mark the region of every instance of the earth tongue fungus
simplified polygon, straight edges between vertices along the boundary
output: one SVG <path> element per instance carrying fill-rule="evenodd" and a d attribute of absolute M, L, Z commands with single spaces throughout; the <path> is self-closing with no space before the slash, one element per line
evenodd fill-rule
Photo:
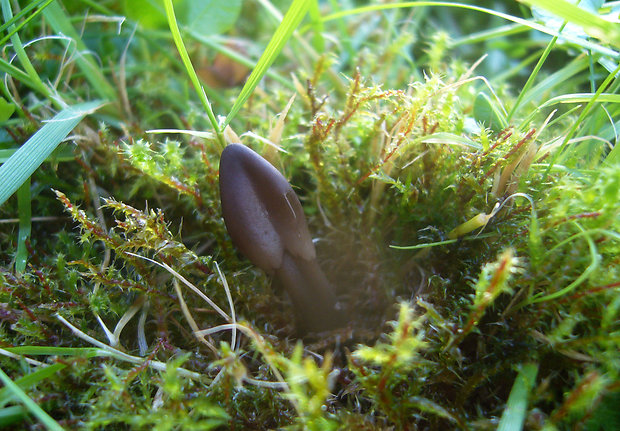
<path fill-rule="evenodd" d="M 298 330 L 303 333 L 324 331 L 337 328 L 343 324 L 344 318 L 333 290 L 316 260 L 316 253 L 299 199 L 288 182 L 278 170 L 254 151 L 241 144 L 230 144 L 222 151 L 220 162 L 220 193 L 223 217 L 228 231 L 235 245 L 251 262 L 276 278 L 290 296 L 295 311 Z"/>

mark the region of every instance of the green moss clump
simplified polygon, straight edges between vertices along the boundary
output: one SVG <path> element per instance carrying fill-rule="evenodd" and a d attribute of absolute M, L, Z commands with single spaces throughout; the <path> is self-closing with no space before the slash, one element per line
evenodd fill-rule
<path fill-rule="evenodd" d="M 315 238 L 319 260 L 351 319 L 344 329 L 297 339 L 288 299 L 272 285 L 269 277 L 243 259 L 232 246 L 220 215 L 218 180 L 219 144 L 209 134 L 177 134 L 159 139 L 143 131 L 154 126 L 202 130 L 206 125 L 197 108 L 180 103 L 178 84 L 158 102 L 157 78 L 151 70 L 135 85 L 146 93 L 134 106 L 140 124 L 121 123 L 103 115 L 97 128 L 82 124 L 74 161 L 45 167 L 32 180 L 57 188 L 56 196 L 41 194 L 35 204 L 57 217 L 49 224 L 33 230 L 28 270 L 18 275 L 8 268 L 15 252 L 14 231 L 0 234 L 4 267 L 0 269 L 0 344 L 20 360 L 4 356 L 0 364 L 52 416 L 67 428 L 198 429 L 494 429 L 514 406 L 527 405 L 520 418 L 528 429 L 590 428 L 620 422 L 615 406 L 620 390 L 619 262 L 620 248 L 620 169 L 612 164 L 575 163 L 584 148 L 568 145 L 553 168 L 547 162 L 557 154 L 557 126 L 572 119 L 570 112 L 553 126 L 536 115 L 522 127 L 508 125 L 462 64 L 443 65 L 448 37 L 442 33 L 431 40 L 427 60 L 438 72 L 394 89 L 373 77 L 403 76 L 403 71 L 382 69 L 372 53 L 350 77 L 336 76 L 331 58 L 321 57 L 305 83 L 286 90 L 257 91 L 225 136 L 255 148 L 283 172 L 298 192 Z M 410 38 L 404 33 L 384 55 L 393 60 Z M 532 373 L 536 381 L 522 383 Z M 28 412 L 19 411 L 25 425 Z"/>

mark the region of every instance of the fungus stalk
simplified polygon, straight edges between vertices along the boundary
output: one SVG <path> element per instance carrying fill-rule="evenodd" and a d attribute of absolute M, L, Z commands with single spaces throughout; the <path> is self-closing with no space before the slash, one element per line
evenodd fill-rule
<path fill-rule="evenodd" d="M 318 332 L 337 328 L 343 324 L 343 313 L 339 308 L 334 291 L 316 260 L 316 254 L 301 204 L 289 183 L 277 169 L 255 152 L 242 144 L 230 144 L 223 150 L 220 161 L 220 194 L 224 221 L 234 244 L 251 262 L 276 278 L 290 297 L 295 311 L 297 326 L 301 332 Z"/>

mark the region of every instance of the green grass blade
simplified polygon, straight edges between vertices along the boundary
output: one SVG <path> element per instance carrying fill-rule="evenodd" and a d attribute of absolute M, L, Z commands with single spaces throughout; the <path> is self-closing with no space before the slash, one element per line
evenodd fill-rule
<path fill-rule="evenodd" d="M 28 396 L 16 383 L 12 381 L 6 373 L 0 368 L 0 378 L 6 387 L 47 429 L 55 431 L 63 431 L 63 428 Z"/>
<path fill-rule="evenodd" d="M 18 59 L 32 82 L 35 86 L 36 90 L 48 98 L 50 97 L 50 91 L 41 80 L 38 74 L 24 50 L 23 46 L 14 26 L 8 27 L 13 31 L 10 39 Z M 13 18 L 11 6 L 8 0 L 1 0 L 3 17 L 5 22 L 9 21 Z"/>
<path fill-rule="evenodd" d="M 91 55 L 87 54 L 89 51 L 87 47 L 63 10 L 58 2 L 52 2 L 43 12 L 46 20 L 55 32 L 66 36 L 73 40 L 75 44 L 76 58 L 76 63 L 86 79 L 100 98 L 110 101 L 114 101 L 117 97 L 117 92 L 108 82 L 101 70 L 101 67 L 96 62 Z"/>
<path fill-rule="evenodd" d="M 620 145 L 615 145 L 613 148 L 606 157 L 604 163 L 610 165 L 618 165 L 620 168 Z"/>
<path fill-rule="evenodd" d="M 62 111 L 40 129 L 9 158 L 0 168 L 0 206 L 4 203 L 30 176 L 84 117 L 85 115 L 101 106 L 101 101 L 93 101 L 71 107 Z"/>
<path fill-rule="evenodd" d="M 25 72 L 11 64 L 7 61 L 0 58 L 0 72 L 5 73 L 24 84 L 34 90 L 38 90 L 36 82 L 32 81 L 29 76 Z"/>
<path fill-rule="evenodd" d="M 311 26 L 313 30 L 313 37 L 312 42 L 314 49 L 318 52 L 325 52 L 325 41 L 323 36 L 324 26 L 321 17 L 320 6 L 318 0 L 313 0 L 309 9 L 309 15 L 311 19 Z"/>
<path fill-rule="evenodd" d="M 547 178 L 553 166 L 564 149 L 576 133 L 578 129 L 592 109 L 595 103 L 599 102 L 599 98 L 612 82 L 620 71 L 620 65 L 614 71 L 610 73 L 594 95 L 590 99 L 566 135 L 560 148 L 554 154 L 545 172 L 543 182 Z"/>
<path fill-rule="evenodd" d="M 389 245 L 390 248 L 401 250 L 412 250 L 432 247 L 441 245 L 445 245 L 457 242 L 459 240 L 455 239 L 451 239 L 449 240 L 441 241 L 437 242 L 420 244 L 409 246 L 407 246 Z"/>
<path fill-rule="evenodd" d="M 415 2 L 406 2 L 383 4 L 378 4 L 345 10 L 322 17 L 324 22 L 330 21 L 352 15 L 396 8 L 425 7 L 452 7 L 481 12 L 523 25 L 531 29 L 553 36 L 559 35 L 560 39 L 565 40 L 586 49 L 611 57 L 616 58 L 620 53 L 614 50 L 572 35 L 560 35 L 556 30 L 548 28 L 535 22 L 483 7 L 468 4 L 437 1 L 419 1 Z"/>
<path fill-rule="evenodd" d="M 554 105 L 559 104 L 580 103 L 578 104 L 589 103 L 595 96 L 598 103 L 620 103 L 620 94 L 605 93 L 601 93 L 597 96 L 591 93 L 575 93 L 573 94 L 566 94 L 554 97 L 544 102 L 531 112 L 519 126 L 519 130 L 525 130 L 531 122 L 541 110 Z"/>
<path fill-rule="evenodd" d="M 30 178 L 27 178 L 25 182 L 20 186 L 17 192 L 19 225 L 18 237 L 17 246 L 18 244 L 15 260 L 15 268 L 17 273 L 23 273 L 26 267 L 28 252 L 26 245 L 26 241 L 30 238 L 31 228 L 31 193 L 30 189 L 31 183 Z"/>
<path fill-rule="evenodd" d="M 527 411 L 528 399 L 536 380 L 538 369 L 538 363 L 528 363 L 522 365 L 513 385 L 504 411 L 497 429 L 499 431 L 520 431 L 524 423 Z"/>
<path fill-rule="evenodd" d="M 225 40 L 221 40 L 216 36 L 205 36 L 189 29 L 183 29 L 187 34 L 196 40 L 206 45 L 229 58 L 251 69 L 256 67 L 257 62 L 248 58 L 232 49 L 228 48 Z M 266 75 L 292 90 L 295 89 L 294 85 L 288 80 L 284 78 L 277 73 L 269 70 Z"/>
<path fill-rule="evenodd" d="M 616 47 L 620 47 L 620 28 L 617 23 L 610 22 L 575 4 L 565 0 L 520 0 L 531 6 L 536 6 L 546 10 L 570 23 L 577 25 L 584 29 L 587 33 L 599 39 Z"/>
<path fill-rule="evenodd" d="M 0 409 L 0 428 L 5 428 L 23 420 L 27 414 L 27 410 L 22 406 L 12 406 Z"/>
<path fill-rule="evenodd" d="M 533 71 L 529 75 L 528 79 L 524 85 L 507 117 L 507 121 L 509 124 L 520 105 L 523 98 L 527 93 L 530 88 L 533 84 L 538 74 L 552 50 L 555 46 L 558 40 L 558 36 L 554 36 L 545 49 L 538 61 Z M 565 26 L 567 22 L 564 22 L 559 30 L 561 32 Z"/>
<path fill-rule="evenodd" d="M 0 33 L 2 33 L 10 27 L 15 26 L 13 29 L 9 31 L 7 35 L 0 39 L 0 46 L 3 46 L 10 37 L 17 32 L 36 17 L 51 3 L 56 0 L 38 0 L 30 3 L 12 18 L 0 26 Z M 31 15 L 27 16 L 35 7 L 36 9 Z"/>
<path fill-rule="evenodd" d="M 454 47 L 471 44 L 470 45 L 495 39 L 522 33 L 528 31 L 528 28 L 518 24 L 507 24 L 495 28 L 482 30 L 482 31 L 462 36 L 454 40 L 449 41 L 449 46 Z"/>
<path fill-rule="evenodd" d="M 56 373 L 66 367 L 66 365 L 61 363 L 57 363 L 49 366 L 43 367 L 14 381 L 15 384 L 24 390 L 27 389 L 48 378 Z M 3 406 L 7 403 L 14 400 L 13 392 L 9 388 L 5 387 L 0 390 L 0 406 Z"/>
<path fill-rule="evenodd" d="M 269 68 L 273 63 L 300 23 L 306 14 L 310 6 L 311 0 L 294 0 L 271 39 L 256 66 L 253 70 L 236 100 L 224 123 L 224 127 L 229 124 L 248 99 Z"/>
<path fill-rule="evenodd" d="M 60 146 L 44 161 L 49 162 L 51 161 L 55 163 L 62 162 L 71 161 L 75 160 L 74 150 L 72 145 L 65 144 Z M 20 148 L 11 148 L 9 149 L 0 149 L 0 164 L 4 163 Z"/>
<path fill-rule="evenodd" d="M 342 20 L 338 20 L 336 24 L 340 36 L 339 39 L 341 44 L 342 42 L 343 50 L 349 59 L 351 58 L 355 58 L 356 53 L 351 42 L 351 37 L 347 28 L 347 24 Z M 329 0 L 331 7 L 336 11 L 342 10 L 337 0 Z"/>
<path fill-rule="evenodd" d="M 582 272 L 580 276 L 567 286 L 555 292 L 545 295 L 540 294 L 530 298 L 527 301 L 528 304 L 532 304 L 556 299 L 572 291 L 588 279 L 589 276 L 600 266 L 601 258 L 598 252 L 594 241 L 589 234 L 589 232 L 583 229 L 577 222 L 572 222 L 581 232 L 570 239 L 580 236 L 584 236 L 589 247 L 591 261 L 589 266 Z"/>
<path fill-rule="evenodd" d="M 216 134 L 219 142 L 223 146 L 225 145 L 223 137 L 210 103 L 194 69 L 182 39 L 175 15 L 172 0 L 164 0 L 165 10 L 172 36 L 180 56 L 192 83 L 204 107 L 212 127 Z"/>
<path fill-rule="evenodd" d="M 109 353 L 104 352 L 99 348 L 93 348 L 89 347 L 83 348 L 59 347 L 49 346 L 19 346 L 17 347 L 6 347 L 5 350 L 15 354 L 24 355 L 40 356 L 41 355 L 66 356 L 94 357 L 99 356 L 109 356 Z"/>
<path fill-rule="evenodd" d="M 592 100 L 592 98 L 596 96 L 596 94 L 590 93 L 575 93 L 571 94 L 566 94 L 554 97 L 543 104 L 544 107 L 559 103 L 586 103 Z M 620 103 L 620 94 L 604 93 L 600 93 L 597 97 L 596 101 L 600 103 Z"/>

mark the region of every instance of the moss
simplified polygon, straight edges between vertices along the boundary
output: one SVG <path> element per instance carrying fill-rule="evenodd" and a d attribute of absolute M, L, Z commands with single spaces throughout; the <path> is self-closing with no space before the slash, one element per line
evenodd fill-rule
<path fill-rule="evenodd" d="M 66 366 L 52 379 L 30 388 L 30 394 L 66 427 L 148 429 L 221 428 L 358 429 L 490 429 L 497 426 L 523 362 L 540 366 L 525 419 L 527 428 L 592 427 L 617 420 L 610 407 L 617 400 L 619 372 L 618 284 L 620 172 L 615 165 L 589 170 L 562 164 L 547 173 L 544 161 L 558 149 L 545 143 L 556 133 L 538 123 L 527 129 L 476 126 L 473 115 L 479 93 L 461 65 L 443 66 L 447 37 L 439 34 L 429 48 L 430 61 L 443 73 L 428 73 L 426 78 L 393 89 L 372 81 L 378 67 L 371 59 L 349 78 L 334 79 L 329 58 L 320 58 L 305 87 L 301 84 L 283 124 L 280 154 L 248 135 L 240 140 L 271 156 L 299 193 L 315 237 L 319 259 L 352 318 L 346 329 L 295 340 L 289 300 L 271 286 L 271 279 L 236 254 L 220 216 L 217 180 L 218 146 L 210 137 L 175 135 L 175 140 L 145 134 L 142 124 L 200 129 L 204 120 L 194 112 L 180 116 L 178 105 L 165 112 L 162 101 L 156 104 L 153 117 L 131 126 L 131 139 L 109 124 L 81 130 L 88 139 L 76 154 L 81 178 L 72 177 L 73 163 L 55 170 L 58 200 L 69 216 L 33 232 L 29 269 L 20 276 L 1 268 L 1 346 L 43 347 L 42 361 Z M 281 89 L 253 95 L 245 117 L 233 125 L 261 137 L 272 136 L 276 116 L 284 110 L 293 92 Z M 151 91 L 134 106 L 145 117 L 158 94 L 149 71 L 138 87 Z M 34 372 L 22 362 L 2 360 L 15 378 Z M 11 235 L 2 235 L 2 259 L 9 263 L 15 248 Z M 59 213 L 50 195 L 41 197 L 41 207 Z M 51 348 L 80 348 L 76 354 Z M 58 315 L 75 325 L 71 329 Z"/>

